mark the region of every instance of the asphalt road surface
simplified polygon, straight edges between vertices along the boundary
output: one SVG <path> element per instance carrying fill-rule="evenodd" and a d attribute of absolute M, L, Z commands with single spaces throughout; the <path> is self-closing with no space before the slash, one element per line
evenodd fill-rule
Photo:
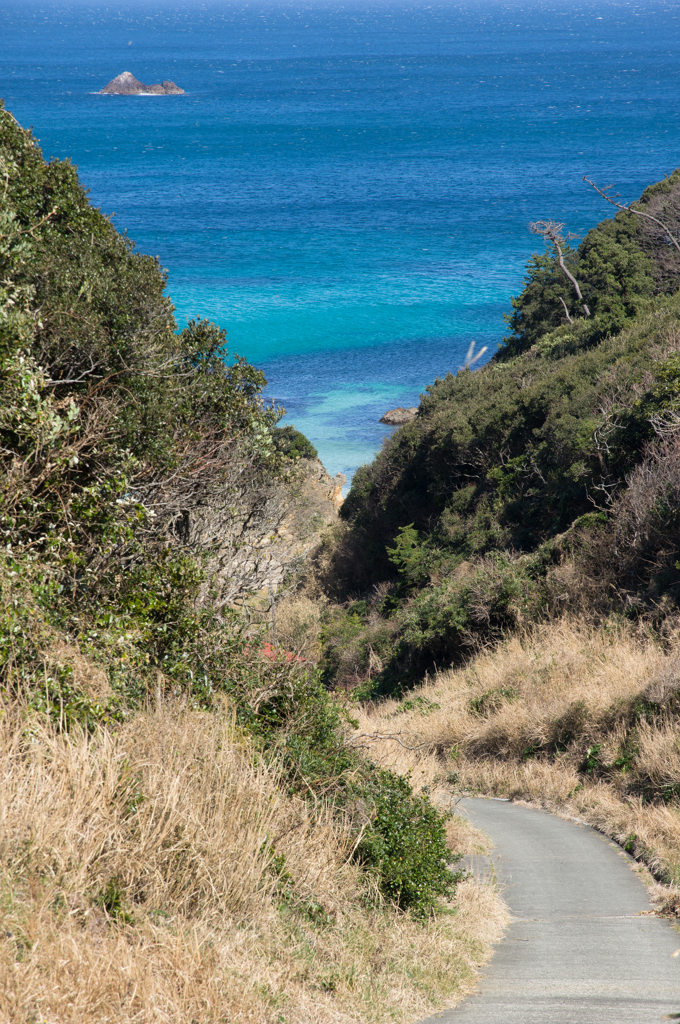
<path fill-rule="evenodd" d="M 541 811 L 498 800 L 464 799 L 456 807 L 487 833 L 494 843 L 492 862 L 514 920 L 483 971 L 479 991 L 457 1007 L 429 1018 L 427 1024 L 650 1024 L 666 1019 L 680 1020 L 680 952 L 680 934 L 670 922 L 646 914 L 651 908 L 643 882 L 631 868 L 631 860 L 618 847 L 588 827 Z"/>

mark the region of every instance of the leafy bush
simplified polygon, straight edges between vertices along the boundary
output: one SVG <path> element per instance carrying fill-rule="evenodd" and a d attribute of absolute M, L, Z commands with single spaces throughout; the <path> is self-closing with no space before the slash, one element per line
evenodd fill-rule
<path fill-rule="evenodd" d="M 275 447 L 281 452 L 291 458 L 318 459 L 318 452 L 306 436 L 299 431 L 292 425 L 274 428 L 273 435 Z"/>
<path fill-rule="evenodd" d="M 445 831 L 446 815 L 438 811 L 426 798 L 414 796 L 408 780 L 391 772 L 380 770 L 369 791 L 373 794 L 375 810 L 370 824 L 363 834 L 355 855 L 365 866 L 377 872 L 381 891 L 384 896 L 403 909 L 410 909 L 415 915 L 423 916 L 434 910 L 440 898 L 450 898 L 461 875 L 451 869 L 452 855 L 446 846 Z"/>
<path fill-rule="evenodd" d="M 267 476 L 275 479 L 286 459 L 275 450 L 271 433 L 279 414 L 262 403 L 263 374 L 239 358 L 228 364 L 225 331 L 204 321 L 194 321 L 177 333 L 169 300 L 164 296 L 165 278 L 156 261 L 135 253 L 131 240 L 117 233 L 108 219 L 91 207 L 70 163 L 44 161 L 33 139 L 0 106 L 0 162 L 5 177 L 0 254 L 0 530 L 7 557 L 2 569 L 4 586 L 15 609 L 24 606 L 42 621 L 40 644 L 18 622 L 2 673 L 7 686 L 43 677 L 47 637 L 62 632 L 75 649 L 97 653 L 131 699 L 139 699 L 154 672 L 161 672 L 172 686 L 210 688 L 206 637 L 220 634 L 219 620 L 209 608 L 196 608 L 198 587 L 205 584 L 201 550 L 182 548 L 186 524 L 196 512 L 217 505 L 228 518 L 232 493 L 241 496 Z M 60 708 L 65 702 L 69 666 L 58 673 Z M 223 634 L 239 634 L 228 615 Z M 43 686 L 46 707 L 55 703 Z M 233 651 L 233 642 L 225 640 L 224 652 Z"/>

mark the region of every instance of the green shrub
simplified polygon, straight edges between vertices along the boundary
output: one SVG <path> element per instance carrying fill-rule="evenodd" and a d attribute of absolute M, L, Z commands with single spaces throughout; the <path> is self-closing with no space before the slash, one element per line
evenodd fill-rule
<path fill-rule="evenodd" d="M 429 566 L 432 561 L 431 555 L 424 547 L 417 530 L 413 529 L 415 524 L 411 523 L 405 526 L 400 526 L 393 547 L 385 547 L 391 563 L 397 567 L 402 581 L 406 588 L 416 588 L 425 584 L 430 578 Z"/>
<path fill-rule="evenodd" d="M 583 774 L 591 776 L 599 774 L 602 770 L 604 766 L 601 754 L 601 744 L 597 743 L 587 748 L 578 770 Z"/>
<path fill-rule="evenodd" d="M 370 824 L 365 830 L 354 856 L 367 868 L 375 872 L 383 895 L 404 910 L 409 910 L 417 916 L 424 916 L 435 910 L 439 899 L 450 898 L 461 875 L 452 869 L 453 856 L 446 846 L 446 815 L 436 809 L 426 798 L 414 796 L 408 780 L 387 771 L 380 770 L 366 789 L 367 795 L 373 799 L 373 812 Z"/>
<path fill-rule="evenodd" d="M 207 321 L 193 320 L 178 333 L 158 261 L 135 253 L 133 243 L 92 207 L 69 162 L 45 162 L 30 133 L 23 131 L 0 105 L 0 162 L 5 176 L 0 259 L 0 533 L 6 558 L 0 569 L 7 613 L 0 616 L 0 678 L 10 689 L 38 687 L 32 702 L 50 713 L 85 721 L 106 720 L 121 703 L 141 700 L 155 673 L 204 704 L 222 686 L 230 658 L 244 662 L 245 640 L 234 618 L 195 604 L 204 579 L 201 550 L 181 550 L 190 516 L 215 504 L 228 517 L 233 491 L 242 495 L 276 477 L 286 460 L 275 448 L 271 434 L 279 414 L 261 401 L 264 375 L 239 357 L 228 363 L 225 332 Z M 50 667 L 46 654 L 55 638 L 104 666 L 116 693 L 114 705 L 92 706 L 72 688 L 69 665 Z"/>
<path fill-rule="evenodd" d="M 287 425 L 283 427 L 276 427 L 273 431 L 273 438 L 276 449 L 288 457 L 296 459 L 318 459 L 318 451 L 303 433 L 299 431 L 292 425 Z"/>
<path fill-rule="evenodd" d="M 485 717 L 497 711 L 506 703 L 516 700 L 518 696 L 517 690 L 512 687 L 497 687 L 489 690 L 477 697 L 470 700 L 469 707 L 471 712 L 481 717 Z"/>

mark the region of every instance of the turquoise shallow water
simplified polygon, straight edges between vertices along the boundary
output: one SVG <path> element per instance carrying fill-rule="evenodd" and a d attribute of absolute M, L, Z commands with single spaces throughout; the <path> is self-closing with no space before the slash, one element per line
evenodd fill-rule
<path fill-rule="evenodd" d="M 289 409 L 289 418 L 313 440 L 330 471 L 350 473 L 376 451 L 387 429 L 376 423 L 382 411 L 397 404 L 415 404 L 428 381 L 460 366 L 471 339 L 496 349 L 511 293 L 520 288 L 524 263 L 537 243 L 525 227 L 530 219 L 555 217 L 581 233 L 609 212 L 581 181 L 586 172 L 631 198 L 680 163 L 680 14 L 675 3 L 556 3 L 396 4 L 186 4 L 102 6 L 9 1 L 0 11 L 0 94 L 21 123 L 32 124 L 47 156 L 72 157 L 95 201 L 149 253 L 161 255 L 180 323 L 194 315 L 208 316 L 227 328 L 232 349 L 265 367 L 270 395 Z M 100 97 L 95 91 L 124 69 L 148 83 L 170 77 L 188 91 L 184 97 Z"/>

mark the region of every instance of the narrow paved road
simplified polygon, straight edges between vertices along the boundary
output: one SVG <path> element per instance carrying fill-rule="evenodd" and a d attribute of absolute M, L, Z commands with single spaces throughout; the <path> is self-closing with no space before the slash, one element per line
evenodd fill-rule
<path fill-rule="evenodd" d="M 633 870 L 626 855 L 602 836 L 585 826 L 558 818 L 546 812 L 496 800 L 465 799 L 456 806 L 489 835 L 494 843 L 493 862 L 514 920 L 484 971 L 479 991 L 459 1006 L 429 1018 L 427 1024 L 568 1024 L 652 1024 L 664 1019 L 680 1019 L 680 956 L 671 956 L 680 946 L 680 934 L 669 922 L 643 914 L 651 909 L 643 883 Z"/>

